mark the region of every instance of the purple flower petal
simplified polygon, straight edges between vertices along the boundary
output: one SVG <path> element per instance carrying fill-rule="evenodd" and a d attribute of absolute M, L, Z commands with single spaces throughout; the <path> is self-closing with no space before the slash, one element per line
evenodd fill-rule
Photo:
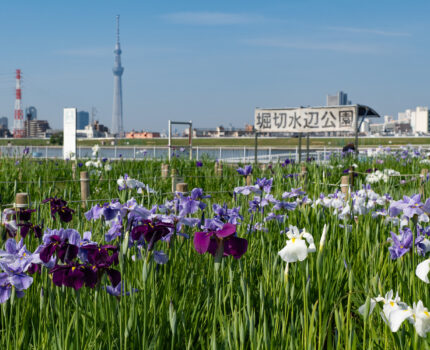
<path fill-rule="evenodd" d="M 232 235 L 236 232 L 236 226 L 232 224 L 228 223 L 226 223 L 221 230 L 215 232 L 215 233 L 218 238 L 223 238 L 228 237 Z"/>
<path fill-rule="evenodd" d="M 194 236 L 194 246 L 196 250 L 199 254 L 203 254 L 207 252 L 210 244 L 211 238 L 210 240 L 211 235 L 205 232 L 196 232 Z"/>
<path fill-rule="evenodd" d="M 248 241 L 245 239 L 237 237 L 232 237 L 224 241 L 224 255 L 232 255 L 235 259 L 239 259 L 247 250 L 248 245 Z"/>

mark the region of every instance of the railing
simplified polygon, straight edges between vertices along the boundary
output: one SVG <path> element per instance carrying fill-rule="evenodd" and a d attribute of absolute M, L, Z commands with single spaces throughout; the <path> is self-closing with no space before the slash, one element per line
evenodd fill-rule
<path fill-rule="evenodd" d="M 192 157 L 194 160 L 211 159 L 216 159 L 231 163 L 251 163 L 255 161 L 255 147 L 206 147 L 196 146 L 192 148 Z M 161 147 L 118 146 L 106 147 L 99 147 L 98 158 L 117 159 L 134 159 L 138 160 L 149 159 L 167 159 L 169 150 L 167 146 Z M 22 157 L 26 151 L 29 156 L 37 159 L 63 159 L 62 146 L 0 146 L 1 156 L 5 157 L 18 158 Z M 303 162 L 308 157 L 306 149 L 302 148 L 300 157 L 298 147 L 294 148 L 268 147 L 259 147 L 257 151 L 257 160 L 262 163 L 283 161 L 287 158 L 298 162 L 300 158 Z M 331 154 L 341 152 L 340 148 L 315 148 L 309 150 L 309 158 L 313 159 L 318 162 L 322 162 L 328 160 Z M 78 159 L 88 159 L 93 158 L 93 152 L 91 147 L 87 146 L 77 147 L 76 155 Z M 177 147 L 171 150 L 175 155 L 181 158 L 189 158 L 189 149 Z M 362 152 L 367 152 L 367 148 L 361 148 Z"/>

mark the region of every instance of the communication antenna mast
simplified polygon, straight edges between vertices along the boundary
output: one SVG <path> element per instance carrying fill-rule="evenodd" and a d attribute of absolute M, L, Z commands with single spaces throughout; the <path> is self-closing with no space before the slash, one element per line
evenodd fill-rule
<path fill-rule="evenodd" d="M 21 103 L 22 92 L 21 91 L 21 70 L 17 68 L 16 73 L 16 96 L 15 105 L 14 118 L 13 137 L 16 138 L 23 138 L 24 136 L 24 126 L 23 113 Z"/>

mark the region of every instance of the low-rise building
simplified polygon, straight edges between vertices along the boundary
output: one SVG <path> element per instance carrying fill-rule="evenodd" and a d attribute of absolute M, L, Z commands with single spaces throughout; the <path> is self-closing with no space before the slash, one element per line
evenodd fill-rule
<path fill-rule="evenodd" d="M 141 139 L 154 138 L 158 138 L 160 137 L 160 133 L 158 132 L 150 132 L 142 131 L 140 132 L 132 131 L 127 133 L 126 133 L 125 137 L 131 139 Z"/>

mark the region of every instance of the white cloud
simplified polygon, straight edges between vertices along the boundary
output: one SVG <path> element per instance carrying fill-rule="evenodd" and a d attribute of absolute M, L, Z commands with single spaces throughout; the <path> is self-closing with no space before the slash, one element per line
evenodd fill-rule
<path fill-rule="evenodd" d="M 177 12 L 163 15 L 162 18 L 170 22 L 179 24 L 200 25 L 231 25 L 246 24 L 260 22 L 264 21 L 264 17 L 259 15 L 245 14 L 241 14 L 217 12 Z"/>
<path fill-rule="evenodd" d="M 331 51 L 348 53 L 369 54 L 381 53 L 382 52 L 381 48 L 375 45 L 371 45 L 355 44 L 351 42 L 318 42 L 302 40 L 276 39 L 265 38 L 261 39 L 249 39 L 244 41 L 245 44 L 256 46 L 279 48 L 287 48 L 309 50 L 314 50 Z"/>
<path fill-rule="evenodd" d="M 395 32 L 376 29 L 363 28 L 353 27 L 328 27 L 328 29 L 338 31 L 354 33 L 372 34 L 375 35 L 391 37 L 410 37 L 411 35 L 410 33 L 402 32 Z"/>

